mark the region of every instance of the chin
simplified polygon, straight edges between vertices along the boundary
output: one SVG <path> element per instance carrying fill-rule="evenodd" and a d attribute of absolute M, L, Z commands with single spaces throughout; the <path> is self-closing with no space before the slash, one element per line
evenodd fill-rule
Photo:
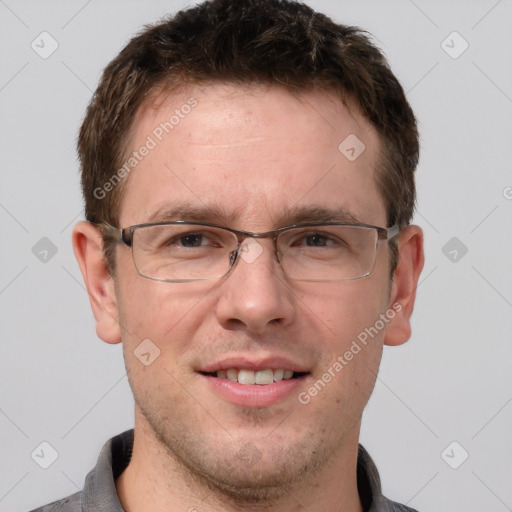
<path fill-rule="evenodd" d="M 279 454 L 277 458 L 275 453 L 261 454 L 253 443 L 246 443 L 237 452 L 231 451 L 226 454 L 223 462 L 202 459 L 201 467 L 196 466 L 188 468 L 195 477 L 218 495 L 223 495 L 228 501 L 237 506 L 256 504 L 267 506 L 274 504 L 281 498 L 288 495 L 292 489 L 300 485 L 310 477 L 315 465 L 319 468 L 321 461 L 313 462 L 309 456 L 307 461 L 303 456 L 298 461 L 296 456 L 298 452 L 294 449 L 291 455 L 283 460 L 283 453 Z"/>
<path fill-rule="evenodd" d="M 207 433 L 181 429 L 175 430 L 169 427 L 170 423 L 158 422 L 164 429 L 159 429 L 157 425 L 153 425 L 153 431 L 168 456 L 169 461 L 193 487 L 205 485 L 218 496 L 224 496 L 226 500 L 241 508 L 242 505 L 257 504 L 268 506 L 289 494 L 292 489 L 302 486 L 326 466 L 326 462 L 333 454 L 332 446 L 313 432 L 303 431 L 299 439 L 291 440 L 291 436 L 269 436 L 268 432 L 254 440 L 254 432 L 245 432 L 236 440 L 232 436 L 207 438 Z"/>

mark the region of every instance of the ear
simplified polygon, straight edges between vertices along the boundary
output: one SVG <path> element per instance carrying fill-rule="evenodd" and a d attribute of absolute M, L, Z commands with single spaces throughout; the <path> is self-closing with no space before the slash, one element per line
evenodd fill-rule
<path fill-rule="evenodd" d="M 121 342 L 121 332 L 118 320 L 117 302 L 115 292 L 114 281 L 109 271 L 104 257 L 102 245 L 102 237 L 98 228 L 91 223 L 83 221 L 78 223 L 74 228 L 72 236 L 73 247 L 88 293 L 92 310 L 96 321 L 96 334 L 105 342 L 113 344 Z"/>
<path fill-rule="evenodd" d="M 398 236 L 398 264 L 392 282 L 389 307 L 396 314 L 387 326 L 384 341 L 386 345 L 396 346 L 405 343 L 411 336 L 410 318 L 413 311 L 419 277 L 424 265 L 423 232 L 418 226 L 411 225 L 403 229 Z"/>

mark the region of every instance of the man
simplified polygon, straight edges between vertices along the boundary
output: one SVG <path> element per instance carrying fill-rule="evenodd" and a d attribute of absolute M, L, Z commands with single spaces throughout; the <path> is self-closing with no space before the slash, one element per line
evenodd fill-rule
<path fill-rule="evenodd" d="M 78 141 L 87 219 L 74 228 L 73 245 L 90 296 L 98 336 L 107 343 L 122 343 L 127 372 L 135 400 L 135 428 L 108 441 L 81 492 L 38 510 L 103 512 L 186 511 L 403 511 L 412 510 L 382 497 L 378 473 L 369 455 L 358 443 L 362 412 L 373 389 L 384 344 L 398 345 L 408 341 L 416 287 L 423 264 L 422 232 L 411 221 L 415 196 L 413 173 L 418 159 L 418 138 L 415 119 L 402 90 L 381 54 L 358 29 L 336 24 L 302 4 L 276 0 L 211 1 L 188 10 L 143 31 L 110 63 L 89 106 Z"/>

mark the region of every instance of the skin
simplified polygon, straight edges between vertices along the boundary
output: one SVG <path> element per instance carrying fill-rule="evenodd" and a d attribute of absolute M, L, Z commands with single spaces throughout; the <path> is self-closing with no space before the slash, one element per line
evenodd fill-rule
<path fill-rule="evenodd" d="M 269 239 L 257 240 L 264 252 L 251 263 L 241 260 L 226 277 L 213 281 L 189 283 L 163 283 L 146 279 L 137 274 L 128 247 L 118 246 L 116 280 L 109 275 L 101 249 L 101 239 L 95 227 L 81 221 L 74 229 L 73 245 L 90 296 L 98 336 L 108 343 L 123 343 L 125 362 L 135 401 L 135 440 L 132 461 L 116 483 L 121 503 L 127 511 L 175 510 L 362 511 L 356 484 L 357 449 L 362 412 L 373 389 L 384 344 L 398 345 L 408 340 L 416 287 L 423 264 L 423 234 L 417 226 L 408 226 L 399 235 L 400 261 L 390 282 L 388 244 L 380 242 L 374 271 L 365 279 L 328 283 L 292 281 L 283 274 Z M 294 95 L 277 88 L 212 84 L 174 94 L 137 113 L 130 142 L 133 149 L 139 148 L 156 127 L 192 96 L 199 104 L 130 172 L 120 210 L 120 227 L 146 222 L 155 210 L 177 202 L 218 211 L 223 215 L 205 220 L 242 230 L 266 231 L 290 224 L 289 212 L 296 207 L 344 209 L 364 223 L 386 227 L 386 210 L 374 178 L 379 154 L 379 138 L 369 123 L 328 92 L 316 91 Z M 296 392 L 270 407 L 256 407 L 234 405 L 214 392 L 197 370 L 214 359 L 233 354 L 249 357 L 282 356 L 306 366 L 309 372 L 298 391 L 307 391 L 350 346 L 359 333 L 374 322 L 396 302 L 402 309 L 306 406 L 298 402 Z M 339 143 L 353 133 L 367 146 L 353 163 L 338 151 Z M 160 357 L 146 367 L 132 353 L 148 337 L 161 350 Z"/>

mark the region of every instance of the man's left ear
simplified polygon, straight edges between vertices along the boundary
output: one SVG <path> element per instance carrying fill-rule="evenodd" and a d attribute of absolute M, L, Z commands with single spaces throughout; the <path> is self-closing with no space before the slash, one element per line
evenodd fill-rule
<path fill-rule="evenodd" d="M 405 343 L 411 336 L 410 318 L 413 311 L 419 277 L 424 265 L 423 233 L 420 227 L 411 225 L 403 229 L 398 236 L 398 264 L 392 281 L 389 307 L 395 311 L 395 315 L 387 326 L 384 341 L 386 345 L 396 346 Z"/>

